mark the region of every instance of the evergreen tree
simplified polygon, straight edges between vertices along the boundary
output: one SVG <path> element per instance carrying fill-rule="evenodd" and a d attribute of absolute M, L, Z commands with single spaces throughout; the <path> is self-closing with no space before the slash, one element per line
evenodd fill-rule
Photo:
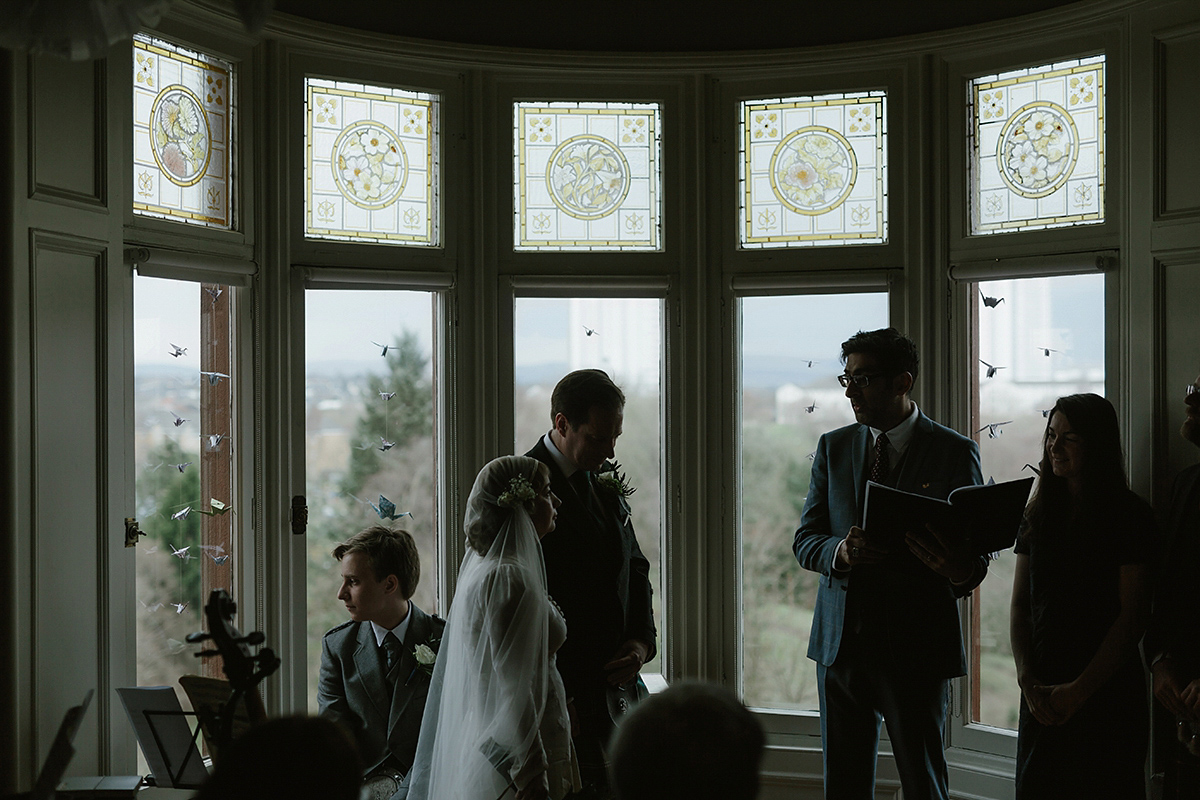
<path fill-rule="evenodd" d="M 348 473 L 342 481 L 341 491 L 357 496 L 367 480 L 381 470 L 383 452 L 379 449 L 385 440 L 397 447 L 403 447 L 417 437 L 431 435 L 433 414 L 431 385 L 426 375 L 429 360 L 421 352 L 416 335 L 407 330 L 389 347 L 386 357 L 390 373 L 384 376 L 372 375 L 368 378 L 364 412 L 356 424 L 356 448 L 352 451 Z M 380 392 L 396 393 L 389 401 L 381 397 Z"/>

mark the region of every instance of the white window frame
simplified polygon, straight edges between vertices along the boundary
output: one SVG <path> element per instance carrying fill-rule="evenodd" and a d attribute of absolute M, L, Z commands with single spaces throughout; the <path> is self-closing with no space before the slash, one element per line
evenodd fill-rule
<path fill-rule="evenodd" d="M 743 629 L 741 574 L 741 483 L 740 468 L 742 447 L 741 426 L 741 299 L 749 297 L 818 295 L 887 292 L 889 324 L 899 326 L 904 313 L 902 292 L 898 292 L 901 270 L 881 268 L 868 270 L 849 270 L 801 273 L 741 274 L 728 278 L 725 322 L 728 368 L 723 371 L 726 383 L 724 394 L 730 413 L 723 415 L 729 449 L 721 467 L 729 520 L 722 526 L 728 543 L 723 548 L 724 563 L 735 565 L 722 576 L 722 590 L 734 600 L 728 605 L 728 626 L 735 636 L 727 637 L 724 656 L 733 669 L 739 692 L 743 681 L 742 642 Z M 822 775 L 822 764 L 811 762 L 812 754 L 821 755 L 820 714 L 816 711 L 799 711 L 754 707 L 770 738 L 769 749 L 795 750 L 802 757 L 804 775 Z M 791 550 L 791 541 L 781 538 L 780 546 Z M 887 769 L 880 772 L 880 786 L 885 785 Z M 881 750 L 887 739 L 887 731 L 881 732 Z M 794 569 L 804 569 L 797 562 Z"/>
<path fill-rule="evenodd" d="M 656 299 L 662 301 L 662 371 L 660 377 L 660 418 L 663 430 L 661 441 L 660 576 L 651 575 L 652 588 L 661 596 L 662 618 L 655 618 L 661 671 L 646 675 L 648 685 L 658 687 L 679 675 L 686 638 L 682 631 L 685 625 L 696 622 L 686 610 L 682 584 L 673 577 L 683 569 L 689 543 L 678 540 L 681 490 L 677 473 L 679 441 L 673 433 L 678 394 L 678 378 L 671 366 L 679 347 L 678 295 L 670 278 L 655 276 L 577 277 L 533 275 L 502 276 L 498 302 L 499 355 L 498 360 L 497 424 L 500 452 L 508 452 L 515 437 L 515 310 L 519 298 L 633 298 Z M 646 532 L 639 532 L 639 542 Z M 626 255 L 613 253 L 613 258 Z"/>

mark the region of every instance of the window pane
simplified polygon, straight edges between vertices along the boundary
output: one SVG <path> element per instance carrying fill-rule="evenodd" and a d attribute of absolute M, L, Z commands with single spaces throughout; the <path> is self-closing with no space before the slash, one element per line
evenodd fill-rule
<path fill-rule="evenodd" d="M 307 77 L 305 196 L 306 237 L 361 242 L 433 246 L 439 245 L 438 171 L 439 167 L 439 97 L 434 94 Z"/>
<path fill-rule="evenodd" d="M 138 685 L 173 685 L 185 708 L 190 707 L 178 685 L 180 675 L 198 673 L 223 678 L 219 659 L 196 660 L 196 647 L 184 644 L 188 634 L 205 628 L 202 611 L 212 588 L 234 589 L 239 556 L 238 523 L 245 518 L 236 504 L 234 449 L 236 445 L 233 388 L 237 375 L 233 359 L 232 316 L 234 293 L 229 287 L 135 276 L 134 284 L 134 337 L 136 516 L 144 536 L 135 553 L 137 664 Z"/>
<path fill-rule="evenodd" d="M 306 359 L 306 479 L 309 522 L 307 538 L 308 678 L 309 710 L 314 712 L 323 633 L 349 619 L 338 596 L 341 566 L 330 553 L 337 544 L 373 524 L 401 528 L 414 535 L 422 570 L 413 600 L 426 613 L 438 613 L 438 517 L 435 430 L 434 294 L 408 291 L 310 290 L 305 293 Z"/>
<path fill-rule="evenodd" d="M 1027 464 L 1038 466 L 1047 413 L 1059 396 L 1082 392 L 1105 393 L 1104 275 L 1085 275 L 985 282 L 978 284 L 975 399 L 972 428 L 979 443 L 984 478 L 1001 482 L 1031 475 Z M 973 673 L 980 677 L 972 686 L 972 720 L 998 727 L 1016 729 L 1020 697 L 1009 639 L 1009 611 L 1015 555 L 1005 551 L 991 563 L 987 579 L 972 596 L 976 635 L 972 644 Z"/>
<path fill-rule="evenodd" d="M 1091 224 L 1104 221 L 1105 149 L 1104 55 L 977 78 L 970 82 L 968 102 L 971 232 L 979 234 Z"/>
<path fill-rule="evenodd" d="M 134 36 L 133 86 L 133 167 L 134 213 L 223 229 L 231 228 L 232 162 L 232 119 L 234 114 L 233 67 L 226 61 L 140 34 Z"/>
<path fill-rule="evenodd" d="M 659 633 L 658 656 L 643 668 L 644 673 L 660 672 L 666 627 L 662 602 L 663 575 L 661 561 L 663 485 L 662 457 L 664 421 L 661 388 L 662 354 L 662 300 L 655 298 L 518 298 L 516 302 L 515 357 L 515 453 L 526 453 L 550 428 L 550 402 L 552 389 L 565 374 L 578 369 L 596 368 L 605 370 L 626 394 L 623 431 L 616 448 L 616 458 L 636 492 L 629 501 L 639 546 L 650 563 L 654 618 Z"/>
<path fill-rule="evenodd" d="M 742 688 L 745 702 L 752 707 L 815 711 L 818 707 L 815 663 L 806 656 L 819 575 L 799 567 L 791 547 L 808 491 L 813 453 L 820 434 L 854 422 L 853 413 L 835 377 L 842 372 L 840 344 L 859 330 L 874 330 L 888 325 L 887 293 L 867 293 L 748 297 L 740 301 L 741 326 L 740 402 L 741 448 L 739 491 L 741 568 Z"/>
<path fill-rule="evenodd" d="M 752 248 L 881 243 L 887 240 L 887 210 L 886 92 L 876 91 L 858 93 L 748 101 L 742 103 L 739 169 L 741 247 Z"/>
<path fill-rule="evenodd" d="M 628 103 L 520 102 L 514 104 L 514 246 L 518 250 L 661 250 L 661 121 L 658 103 Z"/>

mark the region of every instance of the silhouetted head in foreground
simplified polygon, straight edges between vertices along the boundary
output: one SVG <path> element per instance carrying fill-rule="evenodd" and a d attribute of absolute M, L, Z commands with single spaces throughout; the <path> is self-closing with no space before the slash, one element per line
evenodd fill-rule
<path fill-rule="evenodd" d="M 758 794 L 759 768 L 764 746 L 764 733 L 758 721 L 730 690 L 713 684 L 679 683 L 639 704 L 619 728 L 613 742 L 611 777 L 617 800 L 664 800 L 668 798 L 687 798 L 691 800 L 753 800 Z"/>
<path fill-rule="evenodd" d="M 292 800 L 358 800 L 362 781 L 361 761 L 352 740 L 337 724 L 324 718 L 296 716 L 269 720 L 253 727 L 223 750 L 214 772 L 196 796 L 196 800 L 259 800 L 270 797 L 288 798 Z"/>

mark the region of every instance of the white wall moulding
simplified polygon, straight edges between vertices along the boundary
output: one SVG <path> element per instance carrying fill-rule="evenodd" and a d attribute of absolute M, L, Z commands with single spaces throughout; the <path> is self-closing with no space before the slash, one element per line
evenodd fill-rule
<path fill-rule="evenodd" d="M 220 283 L 232 286 L 249 287 L 259 268 L 255 262 L 200 253 L 142 247 L 129 247 L 124 250 L 124 262 L 135 267 L 139 275 L 150 277 Z"/>
<path fill-rule="evenodd" d="M 36 199 L 64 201 L 90 206 L 104 206 L 107 201 L 107 99 L 106 80 L 107 61 L 71 62 L 49 56 L 30 57 L 28 89 L 30 99 L 28 125 L 29 157 L 28 161 L 29 195 Z"/>
<path fill-rule="evenodd" d="M 1195 102 L 1196 76 L 1200 70 L 1200 30 L 1193 24 L 1163 35 L 1155 42 L 1155 82 L 1162 99 L 1162 109 L 1169 109 L 1169 113 L 1160 113 L 1154 121 L 1158 135 L 1158 154 L 1155 177 L 1158 215 L 1162 217 L 1200 214 L 1200 153 L 1195 146 L 1197 130 L 1200 126 L 1200 105 Z"/>
<path fill-rule="evenodd" d="M 960 261 L 949 267 L 948 274 L 952 281 L 976 282 L 1014 278 L 1045 277 L 1109 271 L 1118 268 L 1120 261 L 1118 251 L 1088 252 Z"/>

